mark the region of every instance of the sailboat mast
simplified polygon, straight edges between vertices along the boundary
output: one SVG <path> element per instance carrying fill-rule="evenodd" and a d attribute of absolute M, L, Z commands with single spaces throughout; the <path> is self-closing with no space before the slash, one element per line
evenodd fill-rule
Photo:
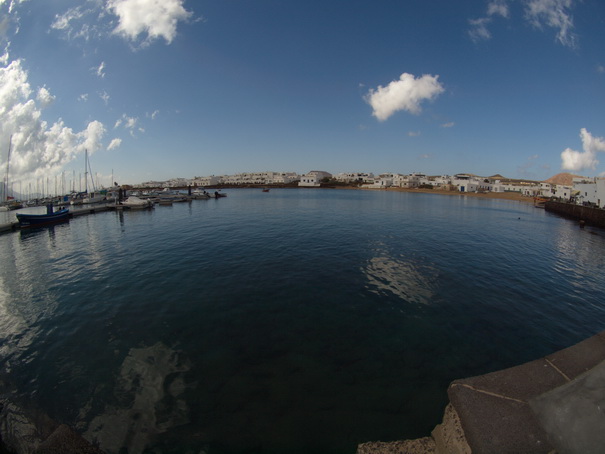
<path fill-rule="evenodd" d="M 4 201 L 8 200 L 9 194 L 9 175 L 10 163 L 10 159 L 12 144 L 12 133 L 9 138 L 9 145 L 7 158 L 6 177 L 6 182 L 4 188 Z"/>
<path fill-rule="evenodd" d="M 85 151 L 85 192 L 88 193 L 87 176 L 88 178 L 88 157 L 87 148 Z"/>

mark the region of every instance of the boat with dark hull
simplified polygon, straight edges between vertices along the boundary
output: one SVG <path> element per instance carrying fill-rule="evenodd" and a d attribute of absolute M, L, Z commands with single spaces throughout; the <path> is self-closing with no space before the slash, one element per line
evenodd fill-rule
<path fill-rule="evenodd" d="M 18 220 L 20 228 L 33 228 L 46 226 L 69 221 L 70 215 L 69 209 L 66 208 L 53 212 L 52 206 L 48 206 L 46 214 L 31 214 L 17 213 L 16 216 Z"/>

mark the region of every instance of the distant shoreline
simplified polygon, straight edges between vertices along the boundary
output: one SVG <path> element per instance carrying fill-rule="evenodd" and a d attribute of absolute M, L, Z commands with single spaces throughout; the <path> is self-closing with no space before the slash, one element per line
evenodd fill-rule
<path fill-rule="evenodd" d="M 496 199 L 516 201 L 527 203 L 533 203 L 533 197 L 525 196 L 518 192 L 463 192 L 439 189 L 417 188 L 412 189 L 408 188 L 392 187 L 382 189 L 378 188 L 366 188 L 358 186 L 342 185 L 326 185 L 319 187 L 306 187 L 293 184 L 266 184 L 268 185 L 254 184 L 235 185 L 231 184 L 220 184 L 204 187 L 208 190 L 247 189 L 335 189 L 358 190 L 383 191 L 431 194 L 454 196 L 465 196 L 489 199 Z M 189 187 L 174 188 L 174 189 L 187 190 Z M 143 190 L 149 188 L 142 188 L 134 187 L 133 189 Z"/>

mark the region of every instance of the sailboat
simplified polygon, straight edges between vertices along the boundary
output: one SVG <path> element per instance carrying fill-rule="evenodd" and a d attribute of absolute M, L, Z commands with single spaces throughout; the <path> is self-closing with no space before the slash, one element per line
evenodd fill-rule
<path fill-rule="evenodd" d="M 7 163 L 5 181 L 3 181 L 3 194 L 2 198 L 0 202 L 0 211 L 7 211 L 22 208 L 22 204 L 14 200 L 14 197 L 8 196 L 9 186 L 9 177 L 10 163 L 10 159 L 12 144 L 12 134 L 9 139 L 9 145 L 7 159 Z"/>
<path fill-rule="evenodd" d="M 90 167 L 90 163 L 88 159 L 88 154 L 86 149 L 85 152 L 85 191 L 82 198 L 77 198 L 69 202 L 73 205 L 80 204 L 87 204 L 98 203 L 102 202 L 106 200 L 105 194 L 97 192 L 95 187 L 94 180 L 92 177 L 92 171 L 91 174 L 91 180 L 93 188 L 92 187 L 93 191 L 89 193 L 88 190 L 88 175 Z"/>

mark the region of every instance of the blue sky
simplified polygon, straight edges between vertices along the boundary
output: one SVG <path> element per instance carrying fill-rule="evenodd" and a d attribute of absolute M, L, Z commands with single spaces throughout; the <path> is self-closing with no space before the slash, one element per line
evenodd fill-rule
<path fill-rule="evenodd" d="M 406 1 L 224 0 L 0 0 L 0 172 L 4 178 L 9 139 L 12 135 L 10 180 L 16 182 L 80 178 L 86 149 L 99 182 L 108 186 L 112 176 L 121 183 L 266 170 L 304 172 L 314 169 L 341 172 L 454 174 L 460 172 L 542 180 L 562 171 L 589 176 L 605 175 L 605 4 L 600 0 L 410 0 Z"/>

